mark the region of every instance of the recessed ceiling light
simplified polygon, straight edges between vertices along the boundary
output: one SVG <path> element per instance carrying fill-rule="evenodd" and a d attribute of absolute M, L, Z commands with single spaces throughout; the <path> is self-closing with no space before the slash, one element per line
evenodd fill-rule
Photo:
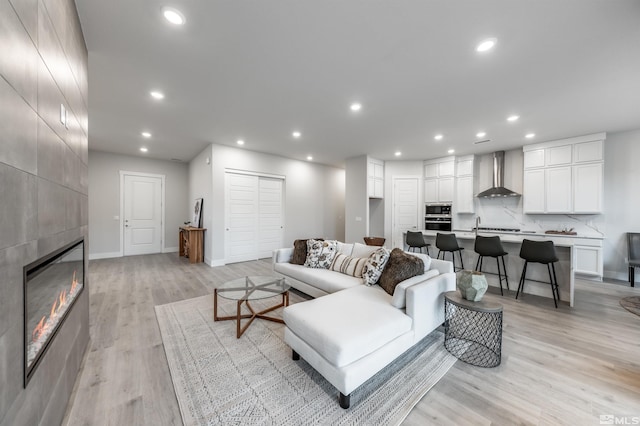
<path fill-rule="evenodd" d="M 154 99 L 160 100 L 164 99 L 165 95 L 161 92 L 157 91 L 151 91 L 150 94 Z"/>
<path fill-rule="evenodd" d="M 352 111 L 356 112 L 361 110 L 362 106 L 360 103 L 352 103 L 350 106 L 351 111 Z"/>
<path fill-rule="evenodd" d="M 295 132 L 292 132 L 292 136 L 297 139 L 301 137 L 301 132 L 297 131 L 293 131 Z"/>
<path fill-rule="evenodd" d="M 452 154 L 456 151 L 454 149 L 450 149 L 447 151 L 449 154 Z"/>
<path fill-rule="evenodd" d="M 141 146 L 140 151 L 144 153 L 148 152 L 148 149 L 146 147 L 142 147 Z"/>
<path fill-rule="evenodd" d="M 402 155 L 403 154 L 399 151 L 397 151 L 393 154 L 397 157 L 398 157 Z"/>
<path fill-rule="evenodd" d="M 476 135 L 476 137 L 481 138 L 486 136 L 486 132 L 480 131 L 482 132 L 478 132 Z"/>
<path fill-rule="evenodd" d="M 484 40 L 479 44 L 477 45 L 476 50 L 478 52 L 485 52 L 491 50 L 495 45 L 497 43 L 497 39 L 493 38 L 489 38 Z"/>
<path fill-rule="evenodd" d="M 140 134 L 145 138 L 151 138 L 151 136 L 152 136 L 150 132 L 145 131 Z"/>
<path fill-rule="evenodd" d="M 434 136 L 434 139 L 439 141 L 440 139 L 441 141 L 443 139 L 443 135 L 442 134 L 438 134 Z"/>
<path fill-rule="evenodd" d="M 237 139 L 237 144 L 239 145 L 243 145 L 245 144 L 244 140 L 239 139 L 238 141 Z"/>
<path fill-rule="evenodd" d="M 308 161 L 312 161 L 313 159 L 313 157 L 309 155 L 309 156 L 306 157 Z"/>
<path fill-rule="evenodd" d="M 185 22 L 185 17 L 181 12 L 174 8 L 168 7 L 163 7 L 162 11 L 164 18 L 170 23 L 176 25 L 183 25 Z"/>
<path fill-rule="evenodd" d="M 529 133 L 525 135 L 525 138 L 530 139 L 534 138 L 535 137 L 535 133 Z"/>
<path fill-rule="evenodd" d="M 517 115 L 512 115 L 507 118 L 507 121 L 512 122 L 513 122 L 517 121 L 520 117 Z"/>

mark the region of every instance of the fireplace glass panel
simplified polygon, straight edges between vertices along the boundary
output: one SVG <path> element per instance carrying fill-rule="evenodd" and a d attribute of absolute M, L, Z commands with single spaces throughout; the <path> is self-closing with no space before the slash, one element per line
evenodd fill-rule
<path fill-rule="evenodd" d="M 25 306 L 25 387 L 40 360 L 72 306 L 84 287 L 84 244 L 82 240 L 71 244 L 25 267 L 25 282 L 24 286 Z"/>

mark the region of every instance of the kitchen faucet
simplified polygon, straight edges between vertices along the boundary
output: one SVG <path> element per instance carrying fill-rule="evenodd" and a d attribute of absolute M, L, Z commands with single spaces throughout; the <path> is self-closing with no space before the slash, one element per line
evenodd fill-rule
<path fill-rule="evenodd" d="M 480 216 L 476 216 L 475 223 L 475 234 L 477 238 L 478 233 L 478 229 L 480 222 L 481 224 L 481 220 Z"/>

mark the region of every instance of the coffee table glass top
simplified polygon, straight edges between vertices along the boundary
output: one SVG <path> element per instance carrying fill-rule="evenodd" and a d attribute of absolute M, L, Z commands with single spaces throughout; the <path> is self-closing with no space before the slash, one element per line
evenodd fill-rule
<path fill-rule="evenodd" d="M 264 299 L 276 296 L 288 291 L 290 287 L 284 278 L 272 276 L 249 276 L 237 279 L 225 283 L 217 289 L 217 295 L 223 298 L 231 300 L 255 300 Z"/>

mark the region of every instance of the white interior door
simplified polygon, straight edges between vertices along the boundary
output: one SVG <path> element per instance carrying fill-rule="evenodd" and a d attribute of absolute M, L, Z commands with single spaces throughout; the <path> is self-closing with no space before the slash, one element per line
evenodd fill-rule
<path fill-rule="evenodd" d="M 393 183 L 393 228 L 392 233 L 393 243 L 393 247 L 397 247 L 404 248 L 404 242 L 403 233 L 409 230 L 415 231 L 419 229 L 419 201 L 418 197 L 419 183 L 419 178 L 412 178 L 394 178 Z"/>
<path fill-rule="evenodd" d="M 259 189 L 257 176 L 227 173 L 225 194 L 226 200 L 226 250 L 225 255 L 227 263 L 241 262 L 256 259 L 258 230 L 258 199 Z"/>
<path fill-rule="evenodd" d="M 160 253 L 162 249 L 162 177 L 123 174 L 123 209 L 124 219 L 123 252 L 124 256 L 156 253 Z"/>
<path fill-rule="evenodd" d="M 258 258 L 268 258 L 272 256 L 273 250 L 283 247 L 283 202 L 282 191 L 283 183 L 282 179 L 262 178 L 259 178 L 259 196 L 258 235 Z"/>

